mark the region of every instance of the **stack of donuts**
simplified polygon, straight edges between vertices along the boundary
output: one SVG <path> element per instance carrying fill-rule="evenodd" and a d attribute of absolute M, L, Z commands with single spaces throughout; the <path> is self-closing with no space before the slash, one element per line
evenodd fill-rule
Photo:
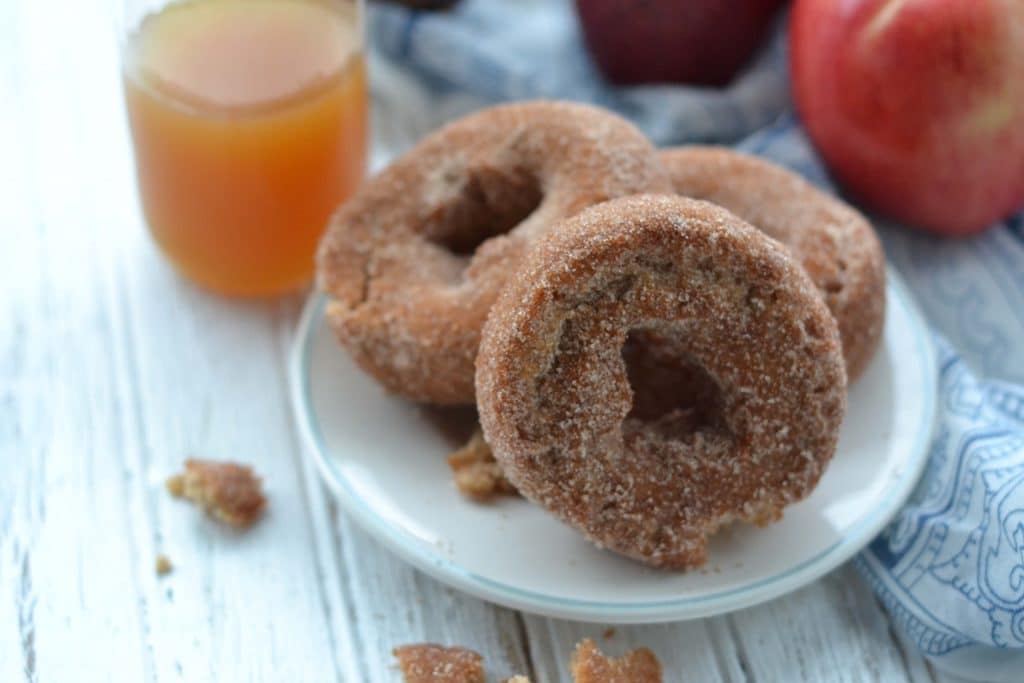
<path fill-rule="evenodd" d="M 775 165 L 725 149 L 693 146 L 659 151 L 628 121 L 599 108 L 563 102 L 530 102 L 495 107 L 457 120 L 427 138 L 368 182 L 335 214 L 318 251 L 318 282 L 329 298 L 328 320 L 338 339 L 359 365 L 391 391 L 419 402 L 443 405 L 476 404 L 486 441 L 514 487 L 598 545 L 655 566 L 687 569 L 705 563 L 708 536 L 735 519 L 766 525 L 814 488 L 835 451 L 849 383 L 864 371 L 881 338 L 885 303 L 884 258 L 873 228 L 858 212 Z"/>

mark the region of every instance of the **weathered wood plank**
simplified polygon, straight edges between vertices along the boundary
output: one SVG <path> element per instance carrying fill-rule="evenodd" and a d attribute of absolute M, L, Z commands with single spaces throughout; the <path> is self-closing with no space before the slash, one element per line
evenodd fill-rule
<path fill-rule="evenodd" d="M 0 337 L 0 680 L 13 681 L 29 678 L 35 669 L 35 619 L 36 597 L 32 584 L 30 553 L 32 541 L 41 519 L 38 490 L 46 439 L 40 428 L 43 415 L 36 413 L 46 402 L 44 390 L 29 381 L 43 373 L 44 360 L 38 349 L 31 348 L 29 335 L 36 331 L 31 324 L 37 303 L 32 268 L 36 264 L 34 239 L 24 239 L 0 251 L 0 312 L 4 317 Z M 19 137 L 25 89 L 20 77 L 22 44 L 13 35 L 7 50 L 0 50 L 0 101 L 10 104 L 0 107 L 0 149 L 7 151 L 7 163 L 0 162 L 0 226 L 18 226 L 32 233 L 32 222 L 27 202 L 10 199 L 26 195 L 27 181 L 21 169 L 29 152 Z M 0 4 L 0 22 L 16 33 L 21 26 L 18 4 Z"/>
<path fill-rule="evenodd" d="M 579 624 L 527 616 L 530 647 L 540 680 L 567 681 L 566 665 L 574 644 L 584 637 L 592 637 L 611 655 L 642 645 L 652 648 L 664 664 L 666 681 L 769 681 L 798 680 L 835 682 L 908 680 L 923 683 L 933 681 L 920 655 L 911 649 L 906 652 L 893 642 L 886 618 L 869 590 L 850 568 L 844 568 L 823 580 L 783 598 L 722 617 L 675 624 L 623 627 L 615 627 L 611 639 L 603 636 L 608 626 L 601 624 Z"/>
<path fill-rule="evenodd" d="M 485 655 L 489 670 L 495 678 L 528 671 L 529 666 L 520 636 L 520 625 L 515 612 L 494 606 L 443 585 L 406 565 L 379 546 L 332 506 L 335 540 L 344 565 L 343 575 L 339 577 L 352 606 L 351 616 L 360 650 L 364 655 L 364 680 L 373 681 L 399 680 L 390 651 L 398 645 L 415 642 L 432 642 L 469 647 Z"/>
<path fill-rule="evenodd" d="M 341 679 L 332 628 L 319 587 L 313 532 L 301 490 L 279 349 L 274 336 L 280 306 L 230 303 L 204 295 L 176 279 L 148 244 L 135 204 L 121 111 L 115 39 L 107 15 L 92 3 L 74 4 L 56 23 L 45 5 L 24 4 L 24 81 L 32 85 L 21 101 L 28 191 L 20 198 L 31 211 L 25 253 L 13 255 L 31 270 L 32 296 L 24 300 L 24 332 L 14 343 L 22 357 L 8 364 L 24 381 L 16 400 L 25 405 L 19 433 L 39 442 L 23 444 L 42 472 L 19 466 L 14 472 L 28 501 L 15 510 L 40 510 L 38 521 L 28 516 L 13 543 L 23 568 L 17 580 L 35 601 L 32 617 L 30 648 L 40 680 L 74 680 L 81 672 L 120 679 L 265 679 L 283 671 L 302 679 Z M 269 480 L 273 502 L 270 516 L 247 535 L 230 533 L 165 495 L 159 481 L 190 454 L 251 461 Z M 165 551 L 177 565 L 173 575 L 159 580 L 153 573 L 153 557 Z"/>
<path fill-rule="evenodd" d="M 666 682 L 681 681 L 699 681 L 708 683 L 742 681 L 742 673 L 729 636 L 720 632 L 718 620 L 712 619 L 699 620 L 670 624 L 631 626 L 571 622 L 532 616 L 527 616 L 526 620 L 531 652 L 534 658 L 538 681 L 569 682 L 568 664 L 576 644 L 584 638 L 592 638 L 604 652 L 611 656 L 618 656 L 631 649 L 641 646 L 651 648 L 662 664 Z"/>
<path fill-rule="evenodd" d="M 97 681 L 112 678 L 109 642 L 116 642 L 123 651 L 117 662 L 118 674 L 144 680 L 149 670 L 138 595 L 139 566 L 129 533 L 124 497 L 124 472 L 113 447 L 121 437 L 111 385 L 113 370 L 107 354 L 93 246 L 103 227 L 78 215 L 87 199 L 69 160 L 84 151 L 80 131 L 68 123 L 70 88 L 54 88 L 71 71 L 68 54 L 52 48 L 74 25 L 87 31 L 95 8 L 85 5 L 66 8 L 64 29 L 44 20 L 45 10 L 36 4 L 4 3 L 0 61 L 4 62 L 3 90 L 15 96 L 4 100 L 4 138 L 2 166 L 4 249 L 0 249 L 4 324 L 0 344 L 3 403 L 0 444 L 1 520 L 0 582 L 2 587 L 0 654 L 3 680 L 73 680 L 87 670 Z"/>
<path fill-rule="evenodd" d="M 755 681 L 802 680 L 846 682 L 906 680 L 909 675 L 900 651 L 889 634 L 887 619 L 867 586 L 849 565 L 792 594 L 763 605 L 738 612 L 727 617 L 744 656 L 745 665 Z"/>

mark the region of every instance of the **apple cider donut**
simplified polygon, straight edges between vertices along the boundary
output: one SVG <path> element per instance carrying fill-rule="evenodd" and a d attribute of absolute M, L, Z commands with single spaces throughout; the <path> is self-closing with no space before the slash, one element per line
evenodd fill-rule
<path fill-rule="evenodd" d="M 846 376 L 836 324 L 808 276 L 780 245 L 720 206 L 680 197 L 646 195 L 615 200 L 591 208 L 566 221 L 540 241 L 494 305 L 483 332 L 476 377 L 478 407 L 485 436 L 509 480 L 523 493 L 601 546 L 655 566 L 686 568 L 705 563 L 707 536 L 732 519 L 762 524 L 779 518 L 783 507 L 805 497 L 815 486 L 835 450 L 845 405 Z M 644 354 L 645 344 L 631 344 L 638 335 L 664 339 L 655 349 L 670 349 L 685 377 L 679 392 L 651 392 L 643 406 L 634 395 L 630 355 Z M 645 360 L 654 366 L 670 359 L 654 357 Z"/>
<path fill-rule="evenodd" d="M 661 153 L 661 159 L 678 193 L 692 198 L 708 200 L 725 208 L 787 246 L 819 289 L 837 322 L 850 382 L 860 376 L 876 350 L 881 337 L 885 312 L 885 263 L 882 248 L 870 223 L 857 211 L 840 200 L 822 192 L 794 173 L 759 158 L 718 147 L 689 146 L 666 150 Z"/>
<path fill-rule="evenodd" d="M 672 192 L 652 144 L 631 124 L 615 114 L 589 106 L 560 102 L 530 102 L 495 107 L 460 119 L 431 135 L 362 187 L 335 215 L 321 243 L 318 256 L 318 282 L 332 299 L 327 316 L 337 336 L 360 365 L 392 391 L 413 399 L 438 404 L 468 404 L 474 401 L 474 365 L 481 327 L 494 300 L 532 242 L 556 222 L 600 201 L 641 192 Z"/>

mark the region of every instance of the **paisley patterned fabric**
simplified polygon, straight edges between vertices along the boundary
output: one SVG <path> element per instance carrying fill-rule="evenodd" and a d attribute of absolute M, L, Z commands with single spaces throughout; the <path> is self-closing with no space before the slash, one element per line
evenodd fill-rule
<path fill-rule="evenodd" d="M 940 364 L 940 417 L 931 447 L 927 470 L 908 504 L 884 532 L 855 561 L 893 616 L 926 654 L 971 677 L 984 668 L 988 680 L 1020 681 L 1024 676 L 1021 660 L 986 652 L 979 644 L 1011 653 L 1024 647 L 1024 388 L 995 380 L 979 381 L 949 343 L 938 336 Z M 1001 674 L 991 669 L 1005 658 Z"/>
<path fill-rule="evenodd" d="M 940 397 L 928 467 L 907 506 L 854 561 L 898 626 L 939 667 L 976 680 L 1024 682 L 1024 211 L 976 238 L 954 242 L 876 220 L 888 258 L 912 288 L 936 335 Z M 435 125 L 454 114 L 503 100 L 542 97 L 578 99 L 608 106 L 631 118 L 660 145 L 697 141 L 726 142 L 786 165 L 823 187 L 835 190 L 789 107 L 782 20 L 759 58 L 729 87 L 720 91 L 673 86 L 615 89 L 605 86 L 584 52 L 570 0 L 465 0 L 453 11 L 426 15 L 388 6 L 375 7 L 370 14 L 371 44 L 386 61 L 412 69 L 441 105 L 419 112 Z"/>

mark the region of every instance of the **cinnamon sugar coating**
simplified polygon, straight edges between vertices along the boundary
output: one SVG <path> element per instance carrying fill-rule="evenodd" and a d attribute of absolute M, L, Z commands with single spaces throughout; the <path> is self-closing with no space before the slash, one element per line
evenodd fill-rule
<path fill-rule="evenodd" d="M 662 683 L 662 672 L 660 663 L 654 654 L 648 648 L 640 648 L 633 650 L 618 658 L 606 657 L 591 639 L 586 639 L 577 644 L 570 663 L 570 667 L 574 683 Z"/>
<path fill-rule="evenodd" d="M 540 101 L 499 106 L 464 117 L 432 134 L 366 184 L 334 215 L 318 251 L 318 283 L 332 300 L 326 315 L 337 336 L 361 367 L 393 391 L 418 401 L 440 404 L 471 404 L 474 399 L 474 364 L 481 329 L 491 305 L 530 245 L 556 222 L 600 201 L 641 192 L 671 192 L 671 187 L 651 144 L 632 124 L 610 112 L 580 104 Z"/>
<path fill-rule="evenodd" d="M 648 195 L 610 201 L 566 221 L 540 241 L 493 307 L 483 333 L 476 375 L 478 406 L 485 436 L 509 480 L 526 496 L 582 532 L 596 544 L 658 567 L 687 568 L 705 563 L 707 536 L 732 519 L 763 523 L 779 518 L 783 507 L 808 495 L 834 453 L 845 405 L 846 376 L 836 323 L 809 278 L 781 245 L 726 210 L 710 203 L 677 197 Z M 682 389 L 638 387 L 636 402 L 630 383 L 651 375 L 642 363 L 668 367 L 674 357 Z"/>
<path fill-rule="evenodd" d="M 392 651 L 398 661 L 406 683 L 485 683 L 483 659 L 477 652 L 461 647 L 447 647 L 430 643 L 423 643 L 399 646 Z"/>
<path fill-rule="evenodd" d="M 229 462 L 219 462 L 206 460 L 186 459 L 184 472 L 167 479 L 166 488 L 174 496 L 184 498 L 198 504 L 209 514 L 235 527 L 244 528 L 251 526 L 264 512 L 267 502 L 262 490 L 262 482 L 250 466 Z"/>
<path fill-rule="evenodd" d="M 678 193 L 692 198 L 708 200 L 725 208 L 787 246 L 818 288 L 837 321 L 850 382 L 861 375 L 880 343 L 885 314 L 885 259 L 879 240 L 867 219 L 844 202 L 821 191 L 794 173 L 762 159 L 720 147 L 688 146 L 661 151 L 661 159 Z"/>

